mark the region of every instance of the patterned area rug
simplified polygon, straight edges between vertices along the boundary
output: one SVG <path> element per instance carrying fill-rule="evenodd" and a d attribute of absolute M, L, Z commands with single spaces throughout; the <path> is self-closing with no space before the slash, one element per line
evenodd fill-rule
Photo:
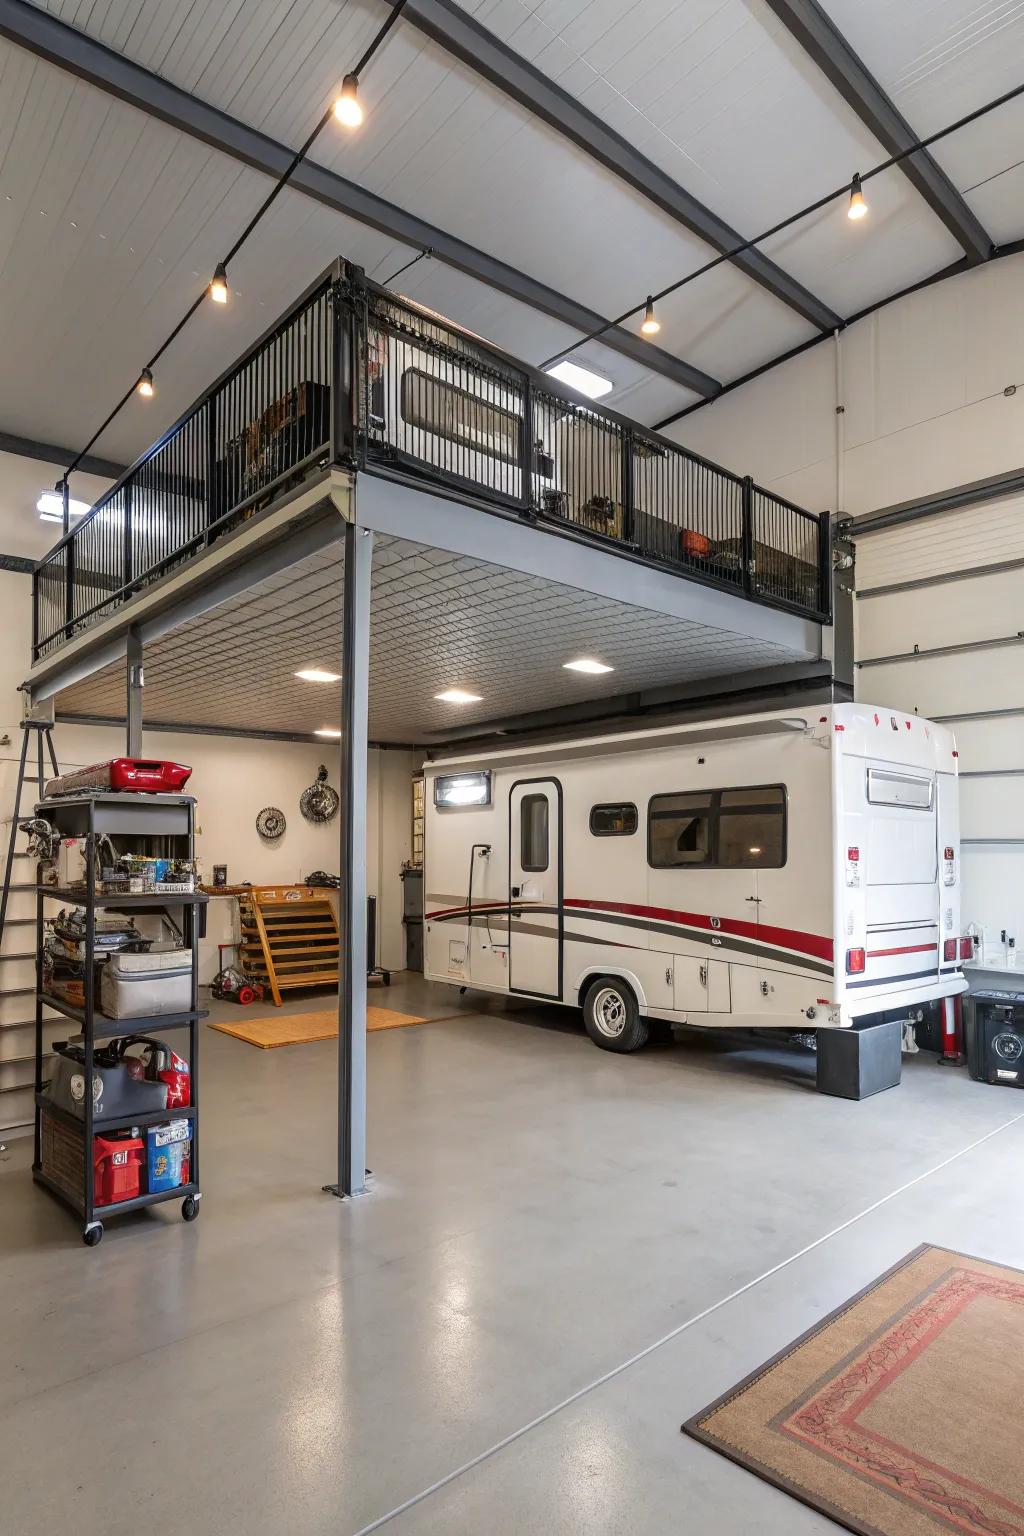
<path fill-rule="evenodd" d="M 952 1531 L 973 1536 L 1024 1536 L 1024 1273 L 926 1244 L 684 1426 L 682 1430 L 862 1536 L 935 1536 Z"/>

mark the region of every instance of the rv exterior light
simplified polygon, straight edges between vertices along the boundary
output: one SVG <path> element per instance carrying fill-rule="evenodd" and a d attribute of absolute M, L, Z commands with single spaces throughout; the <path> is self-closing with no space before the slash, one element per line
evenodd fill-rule
<path fill-rule="evenodd" d="M 434 802 L 437 807 L 460 808 L 491 805 L 491 775 L 489 770 L 469 773 L 438 776 L 434 782 Z"/>
<path fill-rule="evenodd" d="M 434 696 L 437 701 L 456 704 L 467 704 L 482 701 L 482 697 L 466 690 L 452 687 Z"/>
<path fill-rule="evenodd" d="M 313 733 L 317 736 L 327 738 L 340 739 L 342 733 L 340 729 L 332 728 L 319 728 Z"/>
<path fill-rule="evenodd" d="M 569 360 L 565 359 L 546 370 L 547 374 L 590 399 L 598 399 L 608 394 L 614 388 L 613 381 L 598 374 Z"/>
<path fill-rule="evenodd" d="M 354 74 L 347 74 L 344 78 L 341 92 L 334 104 L 334 115 L 340 123 L 350 129 L 358 128 L 364 120 L 364 113 L 358 99 L 358 77 Z"/>
<path fill-rule="evenodd" d="M 584 657 L 563 664 L 563 669 L 590 675 L 599 675 L 613 672 L 613 667 L 598 660 Z"/>
<path fill-rule="evenodd" d="M 41 520 L 59 523 L 63 523 L 63 495 L 56 491 L 47 491 L 40 495 L 36 504 Z M 75 499 L 69 499 L 69 518 L 75 518 L 84 515 L 89 509 L 88 503 Z"/>
<path fill-rule="evenodd" d="M 648 336 L 654 336 L 660 332 L 661 326 L 655 314 L 653 297 L 649 295 L 646 301 L 644 317 L 640 328 L 643 335 Z"/>
<path fill-rule="evenodd" d="M 316 668 L 309 668 L 298 671 L 293 675 L 302 680 L 321 683 L 332 683 L 340 680 L 340 675 L 324 669 Z"/>
<path fill-rule="evenodd" d="M 849 220 L 856 221 L 862 219 L 867 215 L 869 208 L 861 189 L 861 178 L 859 173 L 855 173 L 852 179 L 850 200 L 847 212 Z"/>
<path fill-rule="evenodd" d="M 147 367 L 142 370 L 137 386 L 137 391 L 139 395 L 145 398 L 152 398 L 155 393 L 155 389 L 152 371 Z"/>
<path fill-rule="evenodd" d="M 211 299 L 218 304 L 226 304 L 229 296 L 227 281 L 226 269 L 224 263 L 219 263 L 216 267 L 209 291 Z"/>

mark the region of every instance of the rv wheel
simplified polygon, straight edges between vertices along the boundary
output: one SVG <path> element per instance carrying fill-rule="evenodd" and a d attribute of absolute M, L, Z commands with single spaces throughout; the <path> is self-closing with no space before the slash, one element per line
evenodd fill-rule
<path fill-rule="evenodd" d="M 640 1048 L 647 1042 L 649 1030 L 647 1021 L 640 1014 L 636 999 L 632 991 L 625 983 L 613 978 L 602 978 L 591 986 L 584 999 L 583 1016 L 587 1031 L 594 1043 L 604 1049 L 621 1053 L 631 1052 Z"/>

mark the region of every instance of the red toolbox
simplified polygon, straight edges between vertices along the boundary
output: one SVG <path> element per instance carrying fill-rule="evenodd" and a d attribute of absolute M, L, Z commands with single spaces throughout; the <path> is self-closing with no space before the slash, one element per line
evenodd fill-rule
<path fill-rule="evenodd" d="M 122 757 L 69 772 L 47 782 L 45 789 L 46 796 L 63 795 L 87 789 L 157 793 L 179 793 L 191 775 L 191 767 L 169 761 L 136 759 Z"/>

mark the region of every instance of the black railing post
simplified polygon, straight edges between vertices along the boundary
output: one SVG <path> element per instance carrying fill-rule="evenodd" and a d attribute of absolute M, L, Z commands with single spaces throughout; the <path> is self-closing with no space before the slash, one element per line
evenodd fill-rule
<path fill-rule="evenodd" d="M 754 496 L 754 483 L 751 476 L 745 476 L 742 482 L 742 524 L 741 547 L 742 578 L 744 590 L 748 593 L 753 593 L 756 589 L 755 574 L 756 565 L 753 510 Z"/>
<path fill-rule="evenodd" d="M 519 454 L 521 469 L 521 499 L 523 512 L 529 514 L 533 512 L 533 477 L 534 455 L 533 414 L 533 393 L 531 383 L 528 377 L 524 375 L 522 379 L 522 409 L 519 438 Z"/>
<path fill-rule="evenodd" d="M 623 513 L 622 526 L 622 535 L 624 542 L 632 544 L 634 540 L 634 435 L 632 429 L 626 428 L 623 433 L 621 443 L 621 459 L 622 479 L 621 500 Z"/>
<path fill-rule="evenodd" d="M 356 377 L 360 369 L 359 305 L 358 300 L 364 274 L 361 268 L 349 265 L 345 269 L 347 280 L 337 279 L 331 287 L 331 461 L 336 464 L 355 462 L 358 423 L 357 392 L 362 382 Z"/>
<path fill-rule="evenodd" d="M 72 638 L 74 626 L 74 594 L 75 572 L 75 538 L 70 538 L 65 546 L 65 639 Z"/>
<path fill-rule="evenodd" d="M 65 474 L 61 483 L 62 501 L 62 534 L 66 538 L 70 530 L 70 492 L 68 479 Z"/>
<path fill-rule="evenodd" d="M 33 571 L 32 580 L 32 658 L 34 663 L 38 658 L 40 638 L 40 616 L 39 612 L 40 600 L 40 576 L 41 566 L 37 565 Z"/>
<path fill-rule="evenodd" d="M 827 511 L 819 515 L 818 522 L 819 577 L 819 610 L 827 622 L 831 622 L 833 605 L 832 598 L 833 567 L 832 536 L 833 525 L 831 514 Z"/>
<path fill-rule="evenodd" d="M 209 545 L 211 532 L 225 510 L 221 505 L 217 451 L 218 441 L 218 395 L 212 394 L 208 399 L 206 405 L 206 436 L 205 455 L 206 477 L 206 517 L 205 544 Z"/>
<path fill-rule="evenodd" d="M 126 602 L 130 596 L 133 577 L 133 517 L 132 502 L 133 481 L 127 480 L 123 487 L 123 539 L 122 562 L 122 588 Z"/>

